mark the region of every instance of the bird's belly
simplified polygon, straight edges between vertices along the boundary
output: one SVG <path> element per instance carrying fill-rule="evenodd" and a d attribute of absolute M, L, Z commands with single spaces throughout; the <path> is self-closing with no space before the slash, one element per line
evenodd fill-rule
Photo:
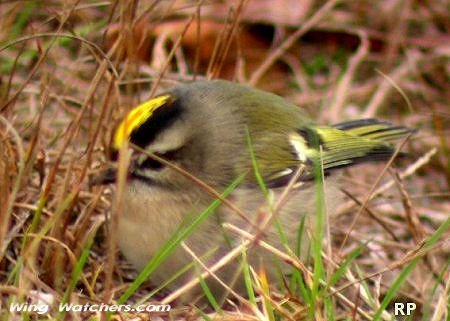
<path fill-rule="evenodd" d="M 118 231 L 119 235 L 118 240 L 119 248 L 129 262 L 133 264 L 135 268 L 139 270 L 143 269 L 159 249 L 169 240 L 183 220 L 184 211 L 188 206 L 186 202 L 182 208 L 176 204 L 182 201 L 182 196 L 179 200 L 173 193 L 143 189 L 135 189 L 131 185 L 124 196 L 123 210 L 119 218 Z"/>
<path fill-rule="evenodd" d="M 124 207 L 119 219 L 118 231 L 119 235 L 118 241 L 120 249 L 129 262 L 133 264 L 136 269 L 142 270 L 159 249 L 171 238 L 183 222 L 189 224 L 192 220 L 185 221 L 186 215 L 191 214 L 193 218 L 203 212 L 213 199 L 208 195 L 194 193 L 190 194 L 186 191 L 180 194 L 166 189 L 157 191 L 130 186 L 124 196 Z M 241 238 L 221 227 L 218 218 L 224 223 L 230 223 L 255 235 L 255 227 L 264 229 L 261 235 L 263 240 L 280 249 L 285 249 L 282 240 L 272 221 L 267 227 L 260 225 L 271 213 L 267 206 L 265 197 L 260 191 L 239 189 L 235 191 L 229 199 L 239 207 L 248 219 L 244 220 L 227 206 L 223 204 L 192 232 L 185 242 L 199 258 L 207 253 L 206 265 L 211 265 L 229 252 L 231 246 L 235 246 L 241 242 Z M 294 191 L 287 199 L 281 210 L 276 214 L 276 218 L 286 235 L 288 243 L 294 250 L 297 243 L 297 234 L 300 221 L 305 217 L 305 238 L 302 243 L 302 248 L 308 246 L 308 232 L 314 233 L 314 217 L 317 213 L 314 205 L 316 197 L 314 188 L 300 191 Z M 179 245 L 174 251 L 159 267 L 151 276 L 151 280 L 157 284 L 170 278 L 188 264 L 193 263 L 193 258 Z M 248 256 L 250 263 L 256 266 L 263 262 L 267 271 L 272 278 L 276 278 L 275 270 L 276 266 L 272 266 L 273 259 L 267 251 L 257 246 L 253 246 L 249 249 Z M 217 273 L 228 284 L 235 271 L 239 268 L 239 260 L 233 260 Z M 326 197 L 327 208 L 332 209 L 337 200 L 335 188 L 327 188 Z M 194 272 L 187 274 L 172 285 L 172 287 L 182 284 L 190 277 L 196 277 Z M 274 195 L 274 201 L 281 196 L 282 190 L 278 190 Z"/>

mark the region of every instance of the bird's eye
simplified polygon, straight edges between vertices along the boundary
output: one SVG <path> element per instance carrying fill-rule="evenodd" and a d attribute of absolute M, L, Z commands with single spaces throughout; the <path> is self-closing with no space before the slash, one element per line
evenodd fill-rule
<path fill-rule="evenodd" d="M 162 170 L 165 166 L 165 165 L 155 159 L 146 156 L 144 160 L 143 158 L 139 163 L 138 161 L 138 167 L 141 169 Z M 174 162 L 178 160 L 179 152 L 180 149 L 179 149 L 168 151 L 164 153 L 155 153 L 155 155 L 165 160 L 170 162 Z"/>
<path fill-rule="evenodd" d="M 149 157 L 147 157 L 140 165 L 139 163 L 139 168 L 144 169 L 159 170 L 163 168 L 164 166 L 162 163 L 156 160 Z"/>

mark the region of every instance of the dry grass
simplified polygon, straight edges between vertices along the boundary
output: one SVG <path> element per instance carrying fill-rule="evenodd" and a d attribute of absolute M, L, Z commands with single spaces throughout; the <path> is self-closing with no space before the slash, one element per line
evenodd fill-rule
<path fill-rule="evenodd" d="M 350 169 L 345 176 L 345 189 L 348 197 L 330 228 L 331 241 L 323 256 L 328 275 L 362 243 L 368 242 L 333 289 L 328 289 L 317 303 L 317 309 L 311 317 L 301 298 L 274 289 L 266 291 L 263 280 L 255 288 L 275 312 L 239 300 L 229 304 L 223 314 L 208 312 L 210 320 L 272 320 L 272 312 L 282 320 L 298 320 L 308 316 L 317 320 L 330 319 L 323 305 L 325 297 L 332 299 L 335 320 L 370 320 L 397 276 L 412 262 L 419 259 L 393 301 L 415 302 L 418 307 L 413 319 L 439 321 L 449 317 L 450 233 L 447 229 L 431 247 L 423 247 L 423 242 L 448 221 L 450 210 L 450 126 L 448 102 L 450 98 L 450 14 L 448 1 L 304 1 L 301 6 L 295 1 L 235 1 L 225 4 L 213 1 L 179 1 L 139 1 L 46 1 L 45 7 L 37 1 L 2 1 L 0 7 L 0 313 L 4 320 L 18 320 L 17 316 L 6 311 L 12 297 L 32 297 L 44 293 L 58 303 L 70 297 L 71 302 L 115 302 L 136 276 L 115 250 L 114 224 L 107 224 L 111 211 L 111 192 L 109 188 L 89 188 L 88 181 L 104 162 L 112 129 L 124 112 L 144 99 L 179 80 L 204 77 L 236 79 L 280 94 L 306 109 L 320 122 L 331 123 L 354 118 L 377 117 L 421 130 L 403 146 L 413 157 L 386 170 L 383 164 Z M 172 303 L 174 308 L 170 314 L 134 314 L 135 320 L 195 320 L 203 316 L 196 308 L 181 305 L 163 293 L 151 299 Z M 300 269 L 307 283 L 312 271 L 284 252 L 276 254 Z M 128 302 L 135 302 L 153 288 L 149 285 L 142 287 Z M 73 320 L 101 317 L 91 313 L 69 313 Z M 51 311 L 47 319 L 67 318 Z M 122 314 L 119 318 L 130 319 L 131 314 Z M 45 318 L 33 313 L 31 319 Z M 84 264 L 78 275 L 76 267 Z"/>

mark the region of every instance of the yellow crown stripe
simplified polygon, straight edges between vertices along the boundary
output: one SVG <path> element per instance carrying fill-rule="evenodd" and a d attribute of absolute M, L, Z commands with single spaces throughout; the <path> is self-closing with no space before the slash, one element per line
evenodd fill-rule
<path fill-rule="evenodd" d="M 131 134 L 134 130 L 138 128 L 144 123 L 152 116 L 153 112 L 162 106 L 170 99 L 171 95 L 161 95 L 150 100 L 138 106 L 131 110 L 125 118 L 119 125 L 115 133 L 113 143 L 113 147 L 117 150 L 119 150 L 125 141 L 129 140 Z"/>

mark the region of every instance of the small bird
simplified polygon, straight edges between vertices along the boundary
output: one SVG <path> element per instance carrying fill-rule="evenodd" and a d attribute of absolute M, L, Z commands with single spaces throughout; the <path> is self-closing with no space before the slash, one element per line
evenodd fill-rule
<path fill-rule="evenodd" d="M 118 244 L 123 255 L 138 270 L 143 269 L 155 254 L 183 225 L 188 225 L 217 198 L 205 188 L 204 184 L 221 193 L 239 178 L 237 186 L 227 198 L 244 216 L 222 203 L 185 239 L 186 245 L 208 266 L 212 266 L 243 238 L 225 229 L 223 224 L 228 223 L 253 234 L 260 233 L 260 238 L 276 248 L 283 249 L 288 245 L 295 253 L 300 223 L 304 225 L 300 254 L 301 259 L 306 257 L 318 212 L 316 183 L 323 178 L 324 205 L 330 213 L 342 199 L 339 189 L 339 169 L 365 162 L 385 161 L 391 158 L 395 151 L 391 141 L 410 134 L 413 130 L 374 119 L 353 120 L 330 126 L 316 124 L 297 106 L 276 95 L 240 84 L 222 80 L 205 80 L 181 84 L 131 110 L 116 128 L 112 136 L 111 157 L 114 161 L 126 142 L 131 149 L 131 158 L 118 225 Z M 193 257 L 180 246 L 149 276 L 152 282 L 158 284 L 165 282 L 191 264 L 190 269 L 171 283 L 168 288 L 175 288 L 199 274 L 192 267 Z M 263 264 L 267 274 L 274 282 L 285 267 L 266 251 L 258 246 L 248 248 L 248 262 L 256 267 Z M 217 276 L 238 291 L 243 291 L 244 285 L 240 275 L 240 260 L 234 260 L 219 270 Z M 115 171 L 108 170 L 95 179 L 95 185 L 115 182 Z M 206 281 L 212 293 L 219 296 L 223 294 L 223 286 L 209 276 Z M 273 206 L 290 185 L 290 189 L 277 212 L 273 213 Z M 272 222 L 268 227 L 262 228 L 260 224 L 273 214 Z M 176 167 L 190 174 L 184 176 Z M 193 177 L 205 184 L 196 183 Z M 199 288 L 194 294 L 202 293 Z"/>

